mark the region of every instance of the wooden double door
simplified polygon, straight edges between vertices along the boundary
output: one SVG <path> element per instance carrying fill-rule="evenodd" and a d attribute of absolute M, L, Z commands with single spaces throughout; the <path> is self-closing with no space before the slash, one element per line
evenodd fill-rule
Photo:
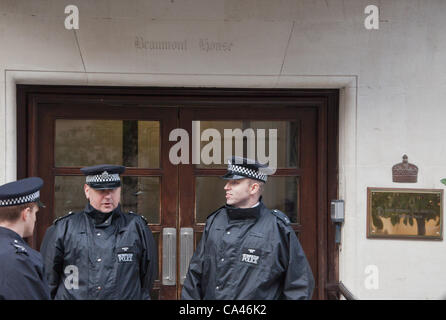
<path fill-rule="evenodd" d="M 83 208 L 86 202 L 83 192 L 84 176 L 79 172 L 81 167 L 105 163 L 120 164 L 127 167 L 122 179 L 122 192 L 121 203 L 124 209 L 139 213 L 147 219 L 158 246 L 159 272 L 152 294 L 153 299 L 176 299 L 180 297 L 181 289 L 192 253 L 201 238 L 207 215 L 225 203 L 222 175 L 226 172 L 226 156 L 236 153 L 276 162 L 277 170 L 267 183 L 263 197 L 265 204 L 272 209 L 279 209 L 287 214 L 308 258 L 316 280 L 314 299 L 330 298 L 330 283 L 336 283 L 337 269 L 332 226 L 328 218 L 328 200 L 335 197 L 335 172 L 330 174 L 329 155 L 335 156 L 336 146 L 329 146 L 330 130 L 336 135 L 336 125 L 329 125 L 329 115 L 336 116 L 336 92 L 263 91 L 253 90 L 221 90 L 101 88 L 18 86 L 18 177 L 41 176 L 45 182 L 41 197 L 46 206 L 39 214 L 35 233 L 30 242 L 38 249 L 48 226 L 58 217 Z"/>

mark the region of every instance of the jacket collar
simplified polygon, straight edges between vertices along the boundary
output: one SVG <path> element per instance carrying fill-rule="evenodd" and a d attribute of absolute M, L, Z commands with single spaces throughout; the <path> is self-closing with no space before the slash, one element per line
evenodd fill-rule
<path fill-rule="evenodd" d="M 108 213 L 104 213 L 92 207 L 90 203 L 87 203 L 86 207 L 85 207 L 84 211 L 87 215 L 90 218 L 95 222 L 96 226 L 104 227 L 109 225 L 112 223 L 112 219 L 115 219 L 121 211 L 121 208 L 120 203 L 112 212 Z"/>
<path fill-rule="evenodd" d="M 254 219 L 258 219 L 260 216 L 261 210 L 264 206 L 262 201 L 260 200 L 258 201 L 260 202 L 257 206 L 250 208 L 236 208 L 232 206 L 227 205 L 225 206 L 229 220 L 237 220 Z"/>
<path fill-rule="evenodd" d="M 0 226 L 0 236 L 4 236 L 12 239 L 15 240 L 20 243 L 26 243 L 22 237 L 17 233 L 9 228 L 3 227 Z"/>

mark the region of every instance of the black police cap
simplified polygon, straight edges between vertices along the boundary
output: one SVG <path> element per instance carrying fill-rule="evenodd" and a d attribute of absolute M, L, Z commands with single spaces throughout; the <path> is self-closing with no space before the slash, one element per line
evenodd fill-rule
<path fill-rule="evenodd" d="M 82 173 L 86 176 L 86 184 L 95 189 L 101 190 L 106 189 L 113 189 L 117 188 L 121 186 L 121 182 L 120 175 L 125 171 L 125 167 L 118 165 L 103 164 L 99 165 L 86 167 L 80 169 Z"/>
<path fill-rule="evenodd" d="M 228 170 L 226 174 L 221 178 L 229 180 L 234 180 L 246 178 L 254 179 L 260 181 L 265 182 L 267 181 L 267 177 L 271 172 L 267 165 L 262 164 L 252 159 L 234 156 L 228 160 Z"/>
<path fill-rule="evenodd" d="M 5 184 L 0 187 L 0 207 L 15 206 L 28 203 L 35 202 L 41 207 L 44 207 L 43 203 L 40 202 L 40 190 L 43 185 L 43 180 L 38 177 L 30 177 Z"/>

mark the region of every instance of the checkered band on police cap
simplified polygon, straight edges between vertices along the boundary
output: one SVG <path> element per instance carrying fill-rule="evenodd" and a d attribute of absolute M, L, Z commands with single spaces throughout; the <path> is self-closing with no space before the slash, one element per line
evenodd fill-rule
<path fill-rule="evenodd" d="M 245 177 L 256 179 L 265 182 L 267 181 L 267 175 L 261 173 L 261 172 L 239 165 L 228 162 L 228 171 L 236 175 L 247 176 Z"/>
<path fill-rule="evenodd" d="M 19 205 L 27 203 L 34 202 L 38 201 L 40 198 L 40 191 L 39 191 L 34 192 L 34 193 L 18 197 L 1 200 L 0 201 L 0 206 L 12 206 Z"/>
<path fill-rule="evenodd" d="M 102 183 L 117 182 L 121 182 L 120 177 L 118 173 L 110 174 L 106 171 L 103 172 L 103 173 L 96 175 L 90 175 L 86 176 L 86 183 L 88 184 L 95 183 Z"/>

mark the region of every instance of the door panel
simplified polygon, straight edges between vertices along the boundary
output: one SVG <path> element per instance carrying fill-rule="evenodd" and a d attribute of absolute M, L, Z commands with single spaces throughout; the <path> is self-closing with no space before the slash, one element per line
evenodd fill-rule
<path fill-rule="evenodd" d="M 241 116 L 237 108 L 212 108 L 212 113 L 203 108 L 188 108 L 180 109 L 180 126 L 187 130 L 192 139 L 198 139 L 192 135 L 197 132 L 203 133 L 207 129 L 216 129 L 221 138 L 221 150 L 218 163 L 209 165 L 195 164 L 180 166 L 180 228 L 192 228 L 196 234 L 195 247 L 202 234 L 207 216 L 225 203 L 223 186 L 225 182 L 220 178 L 226 171 L 223 146 L 225 141 L 232 145 L 232 149 L 235 153 L 237 142 L 228 135 L 225 136 L 225 129 L 238 129 L 242 131 L 253 128 L 254 136 L 247 136 L 239 150 L 246 156 L 251 153 L 255 156 L 258 150 L 250 151 L 248 146 L 250 142 L 258 148 L 256 142 L 259 129 L 264 129 L 266 137 L 269 129 L 276 129 L 278 133 L 277 138 L 277 161 L 278 167 L 276 173 L 268 179 L 263 197 L 264 204 L 271 209 L 279 209 L 288 215 L 292 223 L 292 227 L 297 234 L 312 268 L 315 278 L 318 278 L 317 257 L 317 225 L 316 180 L 317 110 L 310 108 L 245 108 Z M 201 142 L 200 150 L 206 150 L 206 145 L 211 141 L 206 138 Z M 265 147 L 267 151 L 271 141 L 266 140 Z M 197 130 L 197 121 L 199 121 L 200 131 Z M 316 289 L 314 298 L 318 298 Z"/>
<path fill-rule="evenodd" d="M 55 218 L 65 215 L 70 211 L 78 211 L 83 209 L 86 203 L 83 187 L 85 179 L 79 169 L 84 166 L 106 163 L 124 165 L 128 167 L 122 178 L 122 189 L 121 202 L 123 210 L 136 212 L 144 216 L 148 221 L 158 247 L 159 265 L 159 274 L 152 293 L 153 298 L 166 299 L 176 299 L 176 285 L 164 285 L 161 276 L 165 267 L 162 263 L 163 242 L 162 233 L 164 229 L 172 228 L 176 230 L 178 197 L 177 192 L 178 170 L 168 159 L 168 151 L 171 145 L 167 138 L 170 131 L 177 127 L 178 110 L 174 108 L 153 108 L 149 113 L 140 108 L 121 108 L 111 112 L 109 107 L 102 104 L 85 106 L 81 105 L 72 105 L 68 107 L 64 105 L 39 105 L 37 129 L 39 148 L 45 151 L 39 153 L 39 165 L 36 173 L 45 180 L 43 199 L 47 206 L 39 221 L 35 241 L 40 244 L 47 228 Z"/>
<path fill-rule="evenodd" d="M 122 207 L 126 210 L 132 210 L 146 217 L 158 245 L 159 273 L 152 296 L 157 299 L 179 299 L 187 262 L 201 238 L 207 215 L 225 203 L 222 176 L 226 171 L 227 165 L 224 160 L 224 142 L 236 147 L 231 138 L 224 139 L 225 129 L 253 129 L 254 137 L 248 134 L 240 148 L 246 154 L 252 152 L 248 144 L 258 137 L 258 129 L 277 129 L 278 170 L 268 181 L 263 199 L 267 207 L 279 209 L 288 215 L 304 249 L 316 279 L 315 298 L 322 299 L 331 296 L 327 291 L 337 280 L 337 253 L 334 242 L 334 229 L 329 219 L 329 200 L 337 197 L 337 91 L 330 90 L 217 89 L 36 86 L 18 85 L 17 125 L 18 177 L 41 176 L 45 183 L 41 193 L 43 202 L 47 205 L 39 213 L 33 238 L 28 240 L 33 247 L 38 249 L 47 228 L 55 218 L 83 208 L 85 204 L 85 196 L 82 189 L 85 179 L 79 169 L 84 166 L 107 162 L 126 165 L 127 169 L 123 177 Z M 176 128 L 185 129 L 189 136 L 189 148 L 196 141 L 192 129 L 197 130 L 199 150 L 205 149 L 210 141 L 200 141 L 200 135 L 207 129 L 214 129 L 221 137 L 220 164 L 208 163 L 191 164 L 193 148 L 190 148 L 189 163 L 174 165 L 169 161 L 169 151 L 179 141 L 169 141 L 169 134 Z M 196 122 L 194 127 L 191 121 L 200 121 L 199 131 Z"/>

